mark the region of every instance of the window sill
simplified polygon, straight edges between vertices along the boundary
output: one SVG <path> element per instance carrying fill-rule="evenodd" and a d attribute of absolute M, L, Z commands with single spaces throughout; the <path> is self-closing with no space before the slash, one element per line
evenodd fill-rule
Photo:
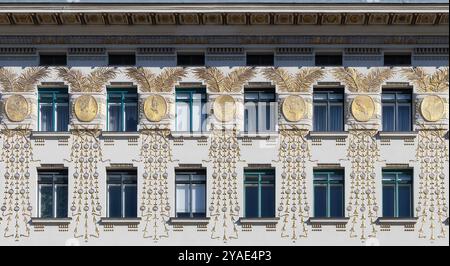
<path fill-rule="evenodd" d="M 52 138 L 52 137 L 61 138 L 69 138 L 71 134 L 70 132 L 51 132 L 37 131 L 33 131 L 31 137 Z"/>
<path fill-rule="evenodd" d="M 349 133 L 344 131 L 345 132 L 328 132 L 316 131 L 312 131 L 309 133 L 310 137 L 319 138 L 332 138 L 330 139 L 337 138 L 347 138 Z"/>
<path fill-rule="evenodd" d="M 66 225 L 71 223 L 72 218 L 48 218 L 32 217 L 30 223 L 33 225 L 56 225 L 54 226 L 62 225 Z"/>
<path fill-rule="evenodd" d="M 417 136 L 418 132 L 413 131 L 407 132 L 394 132 L 384 131 L 380 131 L 379 134 L 380 138 L 414 138 Z"/>
<path fill-rule="evenodd" d="M 174 138 L 185 138 L 183 139 L 190 138 L 194 139 L 201 138 L 209 138 L 209 137 L 211 133 L 209 132 L 172 132 L 171 135 Z"/>
<path fill-rule="evenodd" d="M 106 131 L 102 131 L 102 136 L 105 137 L 137 137 L 139 136 L 139 132 L 126 132 Z"/>
<path fill-rule="evenodd" d="M 279 218 L 278 217 L 268 218 L 246 218 L 242 217 L 239 219 L 239 223 L 243 225 L 268 225 L 277 224 L 279 220 Z"/>
<path fill-rule="evenodd" d="M 210 219 L 209 217 L 201 218 L 184 218 L 172 217 L 169 219 L 169 223 L 171 224 L 182 225 L 203 225 L 208 224 Z"/>
<path fill-rule="evenodd" d="M 141 219 L 142 218 L 114 218 L 102 217 L 99 222 L 100 224 L 115 225 L 136 225 L 140 223 Z"/>
<path fill-rule="evenodd" d="M 309 219 L 309 223 L 312 224 L 331 225 L 338 225 L 347 224 L 349 220 L 349 218 L 348 217 L 336 218 L 314 218 L 314 217 Z"/>
<path fill-rule="evenodd" d="M 269 132 L 255 133 L 240 133 L 238 136 L 238 138 L 256 138 L 254 139 L 261 138 L 265 138 L 278 137 L 279 135 L 279 133 L 274 131 L 273 132 Z"/>
<path fill-rule="evenodd" d="M 398 225 L 400 226 L 405 225 L 416 224 L 418 219 L 417 217 L 409 218 L 389 218 L 379 217 L 377 221 L 378 224 L 394 225 Z"/>

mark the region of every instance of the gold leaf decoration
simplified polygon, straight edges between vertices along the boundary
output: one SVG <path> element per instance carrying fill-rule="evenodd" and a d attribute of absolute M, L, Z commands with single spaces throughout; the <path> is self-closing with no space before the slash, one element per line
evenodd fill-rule
<path fill-rule="evenodd" d="M 267 68 L 262 71 L 263 75 L 268 79 L 275 83 L 278 87 L 280 91 L 289 92 L 309 92 L 310 88 L 315 82 L 323 77 L 325 73 L 321 68 L 303 68 L 298 71 L 295 75 L 290 74 L 286 69 L 280 68 Z"/>
<path fill-rule="evenodd" d="M 256 73 L 254 69 L 249 67 L 240 67 L 234 70 L 225 76 L 223 72 L 217 68 L 212 67 L 210 68 L 200 68 L 194 69 L 194 73 L 197 78 L 204 81 L 211 92 L 237 92 L 241 91 L 243 85 L 251 79 Z"/>
<path fill-rule="evenodd" d="M 438 69 L 433 74 L 427 74 L 424 68 L 416 67 L 418 68 L 408 68 L 401 71 L 404 77 L 414 84 L 417 88 L 417 92 L 443 92 L 448 91 L 449 85 L 449 68 L 447 67 Z"/>
<path fill-rule="evenodd" d="M 42 67 L 30 67 L 32 68 L 27 68 L 18 75 L 14 70 L 6 68 L 0 68 L 0 88 L 4 87 L 3 88 L 3 92 L 29 92 L 34 91 L 36 84 L 42 79 L 48 76 L 49 72 L 48 68 Z"/>
<path fill-rule="evenodd" d="M 103 88 L 109 80 L 113 79 L 117 76 L 117 71 L 112 68 L 104 67 L 97 68 L 87 75 L 83 74 L 80 70 L 76 69 L 71 69 L 64 67 L 57 68 L 58 77 L 62 79 L 70 85 L 72 92 L 102 92 Z"/>
<path fill-rule="evenodd" d="M 165 68 L 158 76 L 150 70 L 145 68 L 139 67 L 134 67 L 132 68 L 127 68 L 125 71 L 126 76 L 131 79 L 139 85 L 141 91 L 146 92 L 170 92 L 178 81 L 182 78 L 186 76 L 186 70 L 183 68 Z"/>
<path fill-rule="evenodd" d="M 387 68 L 375 68 L 371 69 L 367 75 L 365 75 L 354 68 L 337 68 L 332 71 L 332 73 L 336 79 L 345 84 L 346 87 L 352 92 L 378 92 L 385 81 L 391 78 L 395 74 L 394 70 Z"/>

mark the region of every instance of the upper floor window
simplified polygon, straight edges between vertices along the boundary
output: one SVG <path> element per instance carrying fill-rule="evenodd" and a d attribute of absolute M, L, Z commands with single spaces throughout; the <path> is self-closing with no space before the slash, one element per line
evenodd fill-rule
<path fill-rule="evenodd" d="M 344 172 L 340 170 L 314 170 L 314 217 L 327 217 L 329 218 L 344 217 Z"/>
<path fill-rule="evenodd" d="M 411 64 L 411 54 L 409 53 L 385 53 L 384 56 L 384 65 L 387 66 L 410 66 Z"/>
<path fill-rule="evenodd" d="M 412 95 L 411 90 L 405 90 L 383 90 L 382 95 L 382 117 L 383 131 L 411 131 L 412 127 Z"/>
<path fill-rule="evenodd" d="M 107 172 L 107 195 L 108 211 L 107 215 L 111 218 L 130 218 L 137 217 L 137 172 L 132 170 L 128 171 L 121 171 L 111 170 Z"/>
<path fill-rule="evenodd" d="M 206 110 L 206 93 L 204 89 L 176 89 L 176 109 L 175 130 L 181 132 L 202 132 L 206 131 L 206 119 L 207 115 Z"/>
<path fill-rule="evenodd" d="M 38 96 L 38 106 L 39 110 L 38 115 L 38 127 L 39 131 L 55 131 L 62 132 L 68 130 L 69 118 L 69 97 L 67 89 L 59 89 L 47 90 L 39 89 Z"/>
<path fill-rule="evenodd" d="M 177 56 L 177 65 L 180 66 L 204 66 L 205 64 L 205 57 L 204 53 L 178 53 Z"/>
<path fill-rule="evenodd" d="M 244 182 L 245 218 L 260 218 L 275 217 L 275 173 L 273 169 L 268 169 L 266 170 L 245 170 L 244 175 L 245 177 Z"/>
<path fill-rule="evenodd" d="M 38 196 L 39 217 L 44 218 L 66 218 L 68 215 L 68 177 L 67 170 L 56 170 L 50 171 L 48 170 L 44 171 L 38 170 L 38 190 L 39 198 Z"/>
<path fill-rule="evenodd" d="M 198 217 L 206 217 L 206 172 L 203 170 L 192 171 L 180 170 L 176 170 L 176 216 L 179 217 L 193 218 Z"/>
<path fill-rule="evenodd" d="M 107 131 L 120 131 L 124 132 L 137 131 L 138 115 L 138 98 L 137 93 L 135 89 L 126 90 L 120 89 L 108 89 L 107 104 L 108 108 L 107 117 L 108 124 Z"/>
<path fill-rule="evenodd" d="M 260 90 L 246 89 L 244 95 L 244 131 L 252 133 L 261 132 L 271 132 L 275 131 L 276 118 L 277 104 L 274 90 Z"/>
<path fill-rule="evenodd" d="M 344 131 L 344 94 L 342 89 L 336 89 L 334 90 L 314 90 L 313 97 L 313 131 L 335 132 Z"/>
<path fill-rule="evenodd" d="M 272 53 L 247 53 L 246 58 L 246 65 L 249 66 L 273 66 L 274 64 L 274 54 Z"/>
<path fill-rule="evenodd" d="M 383 217 L 387 217 L 404 218 L 412 217 L 412 208 L 413 210 L 412 201 L 413 196 L 412 175 L 412 170 L 383 170 L 382 184 L 383 202 Z"/>
<path fill-rule="evenodd" d="M 42 66 L 66 66 L 67 64 L 67 57 L 65 53 L 57 53 L 53 54 L 41 54 L 39 55 L 40 59 L 39 65 Z"/>
<path fill-rule="evenodd" d="M 108 54 L 108 65 L 111 66 L 134 66 L 136 63 L 136 57 L 134 53 L 112 53 Z"/>
<path fill-rule="evenodd" d="M 315 58 L 315 65 L 318 66 L 325 66 L 323 67 L 332 66 L 342 66 L 343 64 L 342 54 L 340 53 L 316 53 Z"/>

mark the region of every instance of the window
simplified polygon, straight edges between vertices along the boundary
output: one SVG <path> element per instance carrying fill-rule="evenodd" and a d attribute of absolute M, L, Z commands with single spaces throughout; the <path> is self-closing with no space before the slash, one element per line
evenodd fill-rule
<path fill-rule="evenodd" d="M 112 53 L 108 55 L 109 61 L 109 66 L 134 66 L 136 63 L 136 57 L 134 53 L 120 53 L 116 54 Z"/>
<path fill-rule="evenodd" d="M 38 104 L 39 108 L 38 117 L 38 127 L 39 131 L 57 131 L 59 132 L 68 131 L 69 117 L 69 97 L 67 89 L 43 90 L 40 89 L 38 95 Z"/>
<path fill-rule="evenodd" d="M 410 66 L 411 64 L 411 54 L 409 53 L 405 53 L 407 54 L 385 54 L 384 57 L 384 65 L 387 66 Z"/>
<path fill-rule="evenodd" d="M 314 217 L 324 217 L 331 218 L 344 217 L 344 172 L 341 170 L 314 170 Z"/>
<path fill-rule="evenodd" d="M 137 217 L 137 175 L 136 171 L 107 171 L 107 190 L 108 214 L 107 214 L 109 218 L 130 218 Z"/>
<path fill-rule="evenodd" d="M 40 54 L 40 66 L 63 66 L 67 65 L 67 58 L 66 54 Z"/>
<path fill-rule="evenodd" d="M 315 90 L 313 96 L 313 127 L 314 131 L 333 132 L 344 131 L 344 95 L 343 90 Z"/>
<path fill-rule="evenodd" d="M 248 53 L 246 57 L 246 62 L 247 66 L 273 66 L 274 64 L 274 55 L 271 53 L 262 53 L 258 54 L 252 53 Z"/>
<path fill-rule="evenodd" d="M 202 132 L 206 131 L 206 119 L 207 115 L 206 110 L 206 94 L 204 89 L 176 89 L 176 113 L 175 130 L 181 132 Z"/>
<path fill-rule="evenodd" d="M 244 98 L 244 132 L 271 132 L 275 131 L 277 104 L 275 97 L 275 92 L 272 90 L 245 90 Z"/>
<path fill-rule="evenodd" d="M 177 65 L 180 66 L 204 66 L 205 64 L 205 55 L 202 53 L 181 53 L 177 54 Z"/>
<path fill-rule="evenodd" d="M 319 53 L 315 55 L 315 65 L 318 66 L 325 66 L 323 67 L 330 66 L 341 66 L 343 65 L 342 54 L 324 53 Z"/>
<path fill-rule="evenodd" d="M 412 186 L 412 170 L 383 170 L 382 184 L 383 202 L 383 217 L 387 217 L 404 218 L 412 217 L 412 193 L 413 195 Z"/>
<path fill-rule="evenodd" d="M 66 218 L 68 215 L 68 175 L 67 170 L 57 170 L 55 171 L 38 171 L 38 185 L 39 217 L 44 218 Z"/>
<path fill-rule="evenodd" d="M 412 95 L 411 90 L 383 90 L 382 95 L 382 115 L 383 131 L 412 131 Z"/>
<path fill-rule="evenodd" d="M 275 175 L 274 170 L 270 170 L 254 171 L 246 170 L 244 174 L 245 176 L 244 185 L 245 193 L 245 218 L 260 218 L 275 217 Z"/>
<path fill-rule="evenodd" d="M 138 115 L 138 98 L 137 94 L 135 90 L 108 89 L 107 103 L 108 107 L 107 117 L 108 123 L 108 131 L 122 131 L 128 132 L 133 131 L 137 131 Z"/>
<path fill-rule="evenodd" d="M 176 217 L 187 218 L 206 217 L 206 173 L 204 170 L 192 171 L 181 171 L 176 170 Z"/>

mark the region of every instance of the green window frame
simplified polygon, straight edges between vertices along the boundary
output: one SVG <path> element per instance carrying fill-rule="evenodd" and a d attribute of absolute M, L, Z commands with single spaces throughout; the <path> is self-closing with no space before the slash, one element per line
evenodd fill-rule
<path fill-rule="evenodd" d="M 175 131 L 182 132 L 207 132 L 206 123 L 207 113 L 205 109 L 205 106 L 207 102 L 206 95 L 206 90 L 202 88 L 194 89 L 186 89 L 176 89 L 176 106 L 175 127 Z M 189 111 L 189 121 L 187 121 L 187 128 L 179 127 L 179 120 L 181 115 L 179 113 L 180 103 L 188 105 Z M 200 100 L 200 113 L 199 117 L 195 117 L 200 120 L 196 122 L 201 122 L 200 126 L 194 123 L 194 115 L 198 115 L 198 113 L 194 113 L 194 103 Z M 197 95 L 200 95 L 200 99 L 196 99 Z"/>
<path fill-rule="evenodd" d="M 339 218 L 344 216 L 345 193 L 344 174 L 344 170 L 314 170 L 314 178 L 313 182 L 314 190 L 314 217 Z M 326 192 L 324 194 L 323 188 Z M 336 195 L 340 197 L 336 198 Z M 325 196 L 325 199 L 322 197 Z"/>
<path fill-rule="evenodd" d="M 388 170 L 383 170 L 382 173 L 383 207 L 383 217 L 404 218 L 411 218 L 413 214 L 413 170 L 409 169 L 399 170 L 390 169 Z"/>
<path fill-rule="evenodd" d="M 244 173 L 244 214 L 246 218 L 268 218 L 275 217 L 275 202 L 276 198 L 275 181 L 275 169 L 268 169 L 266 170 L 245 170 Z"/>
<path fill-rule="evenodd" d="M 38 122 L 38 131 L 49 132 L 64 132 L 68 131 L 69 119 L 69 96 L 67 88 L 57 88 L 53 89 L 38 89 Z M 49 130 L 48 128 L 44 129 L 41 120 L 43 116 L 42 109 L 44 105 L 51 105 L 51 127 Z"/>
<path fill-rule="evenodd" d="M 123 89 L 109 88 L 107 91 L 107 131 L 126 132 L 133 132 L 137 131 L 138 119 L 139 119 L 138 108 L 138 95 L 136 89 Z M 120 106 L 118 114 L 117 124 L 113 124 L 110 120 L 112 113 L 111 108 L 114 104 Z M 134 121 L 126 122 L 126 119 L 129 118 L 133 119 L 134 115 Z"/>

